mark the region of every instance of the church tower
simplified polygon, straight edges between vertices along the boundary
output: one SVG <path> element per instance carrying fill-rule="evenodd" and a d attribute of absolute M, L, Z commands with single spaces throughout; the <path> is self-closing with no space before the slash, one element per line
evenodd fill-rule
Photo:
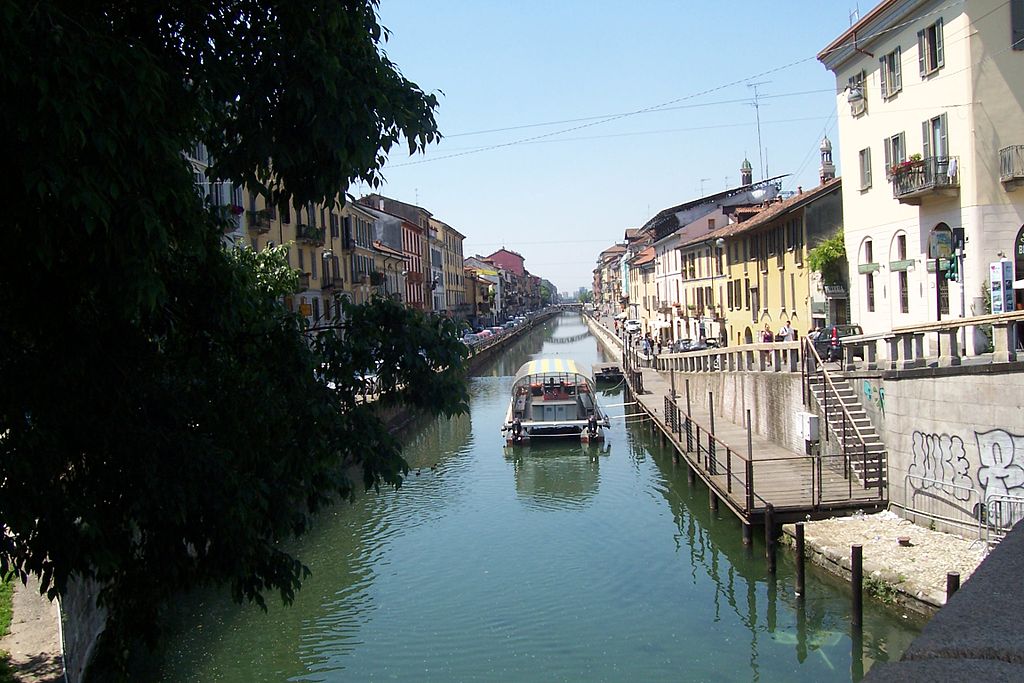
<path fill-rule="evenodd" d="M 821 164 L 819 170 L 819 174 L 821 185 L 835 178 L 835 167 L 832 158 L 832 146 L 827 136 L 823 138 L 820 146 L 821 160 Z"/>
<path fill-rule="evenodd" d="M 752 166 L 748 159 L 745 158 L 741 166 L 741 185 L 748 185 L 752 184 Z"/>

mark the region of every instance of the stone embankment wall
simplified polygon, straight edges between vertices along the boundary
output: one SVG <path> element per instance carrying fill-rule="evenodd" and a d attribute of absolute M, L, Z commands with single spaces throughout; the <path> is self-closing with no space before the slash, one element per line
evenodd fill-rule
<path fill-rule="evenodd" d="M 992 510 L 985 509 L 986 502 L 1004 497 L 1024 498 L 1024 373 L 1009 367 L 990 365 L 913 370 L 896 373 L 857 373 L 849 380 L 887 449 L 889 500 L 906 511 L 904 515 L 921 523 L 969 537 L 985 536 L 984 521 Z M 1010 523 L 1021 518 L 1022 505 L 1004 507 L 1003 512 L 1011 515 Z"/>
<path fill-rule="evenodd" d="M 803 397 L 800 373 L 732 372 L 662 373 L 670 382 L 674 380 L 680 406 L 685 406 L 686 386 L 688 381 L 691 404 L 695 407 L 707 408 L 709 400 L 714 402 L 716 419 L 723 419 L 742 426 L 746 425 L 746 411 L 750 409 L 753 432 L 798 452 L 804 452 L 805 446 L 796 421 L 796 414 L 803 410 Z M 587 324 L 605 348 L 617 356 L 621 354 L 618 340 L 603 326 L 587 316 Z"/>

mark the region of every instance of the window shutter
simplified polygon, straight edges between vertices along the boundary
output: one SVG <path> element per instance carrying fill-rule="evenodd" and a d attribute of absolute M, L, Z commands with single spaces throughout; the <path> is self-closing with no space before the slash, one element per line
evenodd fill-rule
<path fill-rule="evenodd" d="M 925 161 L 931 157 L 931 130 L 930 121 L 924 121 L 922 124 L 922 157 Z"/>
<path fill-rule="evenodd" d="M 889 169 L 894 164 L 896 160 L 892 158 L 891 149 L 891 138 L 887 138 L 883 140 L 884 159 L 885 169 Z"/>
<path fill-rule="evenodd" d="M 866 168 L 866 178 L 867 182 L 866 184 L 869 188 L 872 184 L 871 159 L 871 152 L 869 147 L 866 150 L 865 164 Z"/>
<path fill-rule="evenodd" d="M 894 63 L 893 64 L 892 82 L 890 85 L 890 92 L 893 93 L 899 92 L 902 88 L 901 63 L 901 48 L 897 47 L 893 54 Z"/>
<path fill-rule="evenodd" d="M 944 64 L 943 35 L 943 22 L 941 16 L 937 21 L 935 25 L 936 68 L 941 68 Z"/>
<path fill-rule="evenodd" d="M 947 133 L 947 113 L 942 113 L 939 118 L 939 138 L 938 143 L 939 147 L 936 151 L 936 155 L 944 157 L 948 156 Z"/>
<path fill-rule="evenodd" d="M 879 59 L 880 64 L 879 73 L 881 94 L 883 99 L 887 98 L 889 94 L 887 86 L 887 56 L 884 56 Z"/>
<path fill-rule="evenodd" d="M 906 152 L 906 147 L 905 132 L 900 132 L 898 136 L 899 146 L 899 157 L 898 161 L 902 162 L 906 160 L 907 157 Z"/>
<path fill-rule="evenodd" d="M 919 67 L 920 76 L 923 78 L 927 72 L 927 61 L 926 57 L 927 47 L 924 30 L 920 30 L 917 35 L 918 41 Z"/>
<path fill-rule="evenodd" d="M 1011 0 L 1011 28 L 1012 50 L 1024 50 L 1024 0 Z"/>

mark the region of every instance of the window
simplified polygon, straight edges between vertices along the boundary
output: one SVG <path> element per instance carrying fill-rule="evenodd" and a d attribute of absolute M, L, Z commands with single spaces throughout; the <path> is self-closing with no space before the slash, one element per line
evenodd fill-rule
<path fill-rule="evenodd" d="M 290 206 L 286 203 L 282 208 L 281 217 L 281 222 L 284 224 L 290 224 L 291 218 Z"/>
<path fill-rule="evenodd" d="M 319 320 L 320 316 L 320 299 L 317 297 L 312 297 L 312 319 L 315 324 Z"/>
<path fill-rule="evenodd" d="M 780 271 L 779 276 L 780 291 L 781 303 L 781 309 L 785 311 L 786 305 L 786 298 L 785 273 Z"/>
<path fill-rule="evenodd" d="M 875 306 L 874 278 L 873 273 L 867 273 L 864 275 L 865 279 L 865 287 L 867 308 L 868 312 L 875 312 Z"/>
<path fill-rule="evenodd" d="M 874 263 L 873 254 L 873 245 L 872 240 L 869 239 L 864 242 L 864 259 L 863 263 L 869 264 Z"/>
<path fill-rule="evenodd" d="M 864 192 L 872 187 L 871 165 L 871 152 L 870 148 L 866 148 L 859 151 L 860 173 L 860 189 Z"/>
<path fill-rule="evenodd" d="M 901 132 L 898 134 L 883 140 L 883 146 L 885 157 L 885 163 L 886 173 L 891 176 L 893 171 L 893 167 L 902 162 L 906 161 L 906 154 L 905 133 Z"/>
<path fill-rule="evenodd" d="M 851 114 L 854 116 L 859 116 L 867 112 L 866 72 L 862 70 L 852 76 L 848 79 L 847 94 L 847 100 L 851 107 Z"/>
<path fill-rule="evenodd" d="M 1011 0 L 1010 4 L 1011 12 L 1011 38 L 1012 42 L 1011 46 L 1013 50 L 1024 50 L 1024 0 Z"/>
<path fill-rule="evenodd" d="M 311 277 L 314 279 L 318 279 L 317 266 L 317 260 L 315 251 L 311 253 L 310 260 Z"/>
<path fill-rule="evenodd" d="M 924 77 L 934 73 L 944 65 L 943 36 L 943 23 L 940 17 L 935 23 L 918 32 L 918 44 L 919 66 L 920 75 Z"/>
<path fill-rule="evenodd" d="M 900 313 L 909 313 L 909 297 L 908 274 L 906 270 L 901 270 L 897 272 L 898 278 L 898 288 Z M 897 235 L 896 244 L 897 259 L 902 261 L 906 259 L 906 235 Z"/>
<path fill-rule="evenodd" d="M 708 221 L 708 229 L 711 230 L 715 229 L 716 225 L 716 222 L 714 218 L 709 218 Z"/>
<path fill-rule="evenodd" d="M 901 66 L 901 50 L 898 46 L 895 50 L 880 58 L 880 66 L 879 73 L 880 77 L 881 93 L 883 100 L 887 100 L 895 96 L 902 89 Z"/>
<path fill-rule="evenodd" d="M 948 153 L 947 142 L 947 119 L 946 114 L 942 114 L 929 120 L 922 122 L 923 158 L 926 160 L 933 157 L 941 159 L 946 157 Z"/>
<path fill-rule="evenodd" d="M 298 268 L 300 271 L 304 271 L 304 252 L 301 248 L 297 250 Z"/>

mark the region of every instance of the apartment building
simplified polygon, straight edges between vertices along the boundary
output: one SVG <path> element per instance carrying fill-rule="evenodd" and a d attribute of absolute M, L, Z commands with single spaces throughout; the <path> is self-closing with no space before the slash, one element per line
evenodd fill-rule
<path fill-rule="evenodd" d="M 1024 193 L 1015 191 L 1024 177 L 1024 2 L 999 0 L 923 1 L 885 0 L 819 52 L 818 59 L 835 74 L 839 120 L 840 161 L 847 177 L 842 187 L 846 249 L 851 265 L 850 299 L 853 322 L 861 324 L 866 332 L 881 332 L 900 325 L 988 313 L 985 297 L 991 264 L 1005 258 L 1015 258 L 1017 286 L 1024 286 L 1024 252 L 1014 250 L 1024 243 Z M 981 352 L 988 343 L 980 333 L 967 338 L 967 352 Z"/>

